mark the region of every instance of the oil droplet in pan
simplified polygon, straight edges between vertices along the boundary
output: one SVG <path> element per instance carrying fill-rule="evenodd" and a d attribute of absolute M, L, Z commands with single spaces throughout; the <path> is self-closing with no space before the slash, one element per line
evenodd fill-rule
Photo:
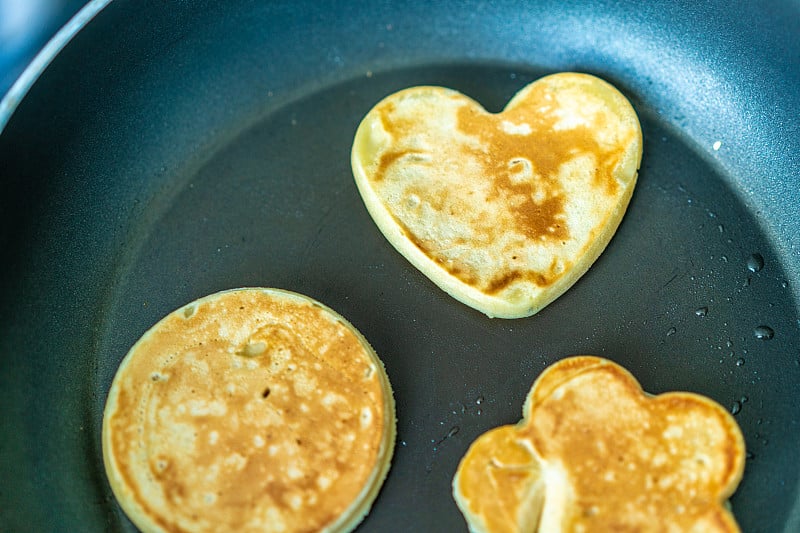
<path fill-rule="evenodd" d="M 758 253 L 754 253 L 748 258 L 747 263 L 747 268 L 752 272 L 757 272 L 761 270 L 764 266 L 764 259 L 762 255 Z"/>
<path fill-rule="evenodd" d="M 774 330 L 767 326 L 762 325 L 755 328 L 754 331 L 754 335 L 756 339 L 763 340 L 771 340 L 774 336 Z"/>

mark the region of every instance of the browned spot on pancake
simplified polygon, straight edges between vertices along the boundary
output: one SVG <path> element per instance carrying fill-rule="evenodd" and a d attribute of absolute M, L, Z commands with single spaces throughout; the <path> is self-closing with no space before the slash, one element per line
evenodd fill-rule
<path fill-rule="evenodd" d="M 421 153 L 420 151 L 412 150 L 401 150 L 399 151 L 386 151 L 381 156 L 378 165 L 378 172 L 375 173 L 376 181 L 380 181 L 385 174 L 387 168 L 401 158 L 407 155 Z"/>
<path fill-rule="evenodd" d="M 374 110 L 377 112 L 383 128 L 387 133 L 392 134 L 395 132 L 394 120 L 390 117 L 395 113 L 396 107 L 392 101 L 384 101 Z"/>
<path fill-rule="evenodd" d="M 549 276 L 542 273 L 529 270 L 510 270 L 491 279 L 484 290 L 487 294 L 496 294 L 516 282 L 522 280 L 530 281 L 538 286 L 543 287 L 552 284 L 557 276 L 551 275 Z"/>
<path fill-rule="evenodd" d="M 383 129 L 395 142 L 411 131 L 416 127 L 415 121 L 405 118 L 400 114 L 396 113 L 396 107 L 394 103 L 389 100 L 380 104 L 373 110 L 377 113 Z M 380 162 L 376 171 L 369 176 L 376 181 L 380 181 L 384 178 L 387 168 L 400 157 L 415 151 L 403 150 L 398 151 L 390 149 L 382 154 Z"/>
<path fill-rule="evenodd" d="M 515 195 L 521 201 L 510 206 L 518 223 L 516 229 L 530 239 L 551 240 L 563 240 L 569 238 L 569 233 L 566 226 L 564 210 L 564 197 L 560 194 L 552 192 L 553 196 L 549 196 L 540 202 L 534 201 L 531 196 L 534 192 L 534 187 L 531 183 L 515 184 L 510 183 L 507 176 L 500 176 L 495 182 L 497 187 Z"/>
<path fill-rule="evenodd" d="M 457 278 L 466 283 L 470 285 L 476 285 L 478 282 L 478 278 L 471 269 L 461 266 L 457 265 L 453 265 L 446 268 L 449 272 Z M 440 266 L 444 266 L 440 260 L 439 262 Z"/>
<path fill-rule="evenodd" d="M 379 104 L 373 111 L 377 113 L 384 131 L 395 140 L 399 140 L 418 127 L 417 121 L 412 117 L 410 118 L 406 116 L 407 110 L 402 110 L 398 111 L 396 103 L 390 100 L 385 100 Z"/>
<path fill-rule="evenodd" d="M 512 283 L 524 277 L 523 274 L 520 270 L 512 270 L 512 271 L 502 274 L 490 280 L 486 288 L 486 292 L 489 294 L 495 294 Z"/>
<path fill-rule="evenodd" d="M 515 200 L 509 204 L 516 216 L 514 230 L 532 239 L 562 240 L 570 237 L 564 221 L 563 192 L 555 177 L 561 165 L 583 154 L 592 153 L 599 161 L 605 155 L 596 142 L 592 128 L 583 126 L 567 130 L 555 130 L 555 118 L 531 111 L 530 106 L 510 110 L 497 115 L 488 113 L 475 106 L 465 105 L 458 110 L 458 126 L 461 131 L 478 139 L 489 148 L 484 153 L 469 148 L 468 154 L 480 159 L 486 178 L 493 181 L 494 198 L 500 196 Z M 531 163 L 534 172 L 543 178 L 514 182 L 511 174 L 523 159 Z M 514 124 L 527 124 L 532 131 L 528 134 L 510 134 L 501 128 L 501 121 L 508 121 Z M 603 164 L 597 171 L 598 178 L 603 173 L 603 181 L 617 185 L 611 173 L 612 169 Z M 506 231 L 511 228 L 498 228 L 498 231 Z M 536 197 L 544 197 L 537 203 Z"/>

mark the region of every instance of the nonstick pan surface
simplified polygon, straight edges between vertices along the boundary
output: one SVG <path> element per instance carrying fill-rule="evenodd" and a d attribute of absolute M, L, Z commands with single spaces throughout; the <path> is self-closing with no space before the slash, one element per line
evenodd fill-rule
<path fill-rule="evenodd" d="M 100 427 L 103 404 L 117 365 L 135 340 L 163 315 L 197 297 L 236 286 L 274 286 L 305 293 L 338 310 L 364 333 L 385 363 L 397 400 L 398 440 L 393 465 L 380 496 L 359 531 L 466 531 L 450 493 L 450 483 L 459 459 L 479 433 L 519 419 L 525 394 L 544 366 L 572 354 L 598 354 L 625 365 L 650 393 L 685 390 L 703 393 L 733 410 L 749 447 L 746 473 L 731 505 L 744 531 L 800 531 L 800 414 L 800 244 L 797 110 L 800 106 L 800 9 L 796 2 L 741 3 L 541 2 L 383 3 L 117 1 L 98 12 L 40 74 L 31 69 L 0 109 L 0 175 L 0 245 L 3 251 L 0 311 L 0 531 L 133 531 L 110 492 L 101 463 Z M 392 91 L 417 84 L 439 84 L 462 91 L 497 112 L 517 90 L 542 75 L 566 69 L 604 76 L 628 96 L 640 115 L 646 144 L 638 185 L 621 227 L 602 256 L 574 287 L 534 317 L 516 320 L 488 319 L 444 294 L 393 250 L 371 221 L 353 183 L 348 157 L 356 125 L 373 104 Z"/>

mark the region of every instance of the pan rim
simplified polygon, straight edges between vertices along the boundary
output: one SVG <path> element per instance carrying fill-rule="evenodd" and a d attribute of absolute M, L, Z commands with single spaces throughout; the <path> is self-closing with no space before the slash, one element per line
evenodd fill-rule
<path fill-rule="evenodd" d="M 62 27 L 56 33 L 34 57 L 0 101 L 0 135 L 2 133 L 19 105 L 34 84 L 45 70 L 66 45 L 102 10 L 113 1 L 111 0 L 90 0 Z"/>

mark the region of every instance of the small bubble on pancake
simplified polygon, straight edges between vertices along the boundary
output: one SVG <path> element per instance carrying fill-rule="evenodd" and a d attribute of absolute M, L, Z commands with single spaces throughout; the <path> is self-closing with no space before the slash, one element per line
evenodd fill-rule
<path fill-rule="evenodd" d="M 267 347 L 266 343 L 262 341 L 247 344 L 244 349 L 240 354 L 249 357 L 253 357 L 261 355 L 266 351 Z"/>
<path fill-rule="evenodd" d="M 192 304 L 185 306 L 183 310 L 183 317 L 187 319 L 191 318 L 195 313 L 196 311 L 196 305 Z"/>

